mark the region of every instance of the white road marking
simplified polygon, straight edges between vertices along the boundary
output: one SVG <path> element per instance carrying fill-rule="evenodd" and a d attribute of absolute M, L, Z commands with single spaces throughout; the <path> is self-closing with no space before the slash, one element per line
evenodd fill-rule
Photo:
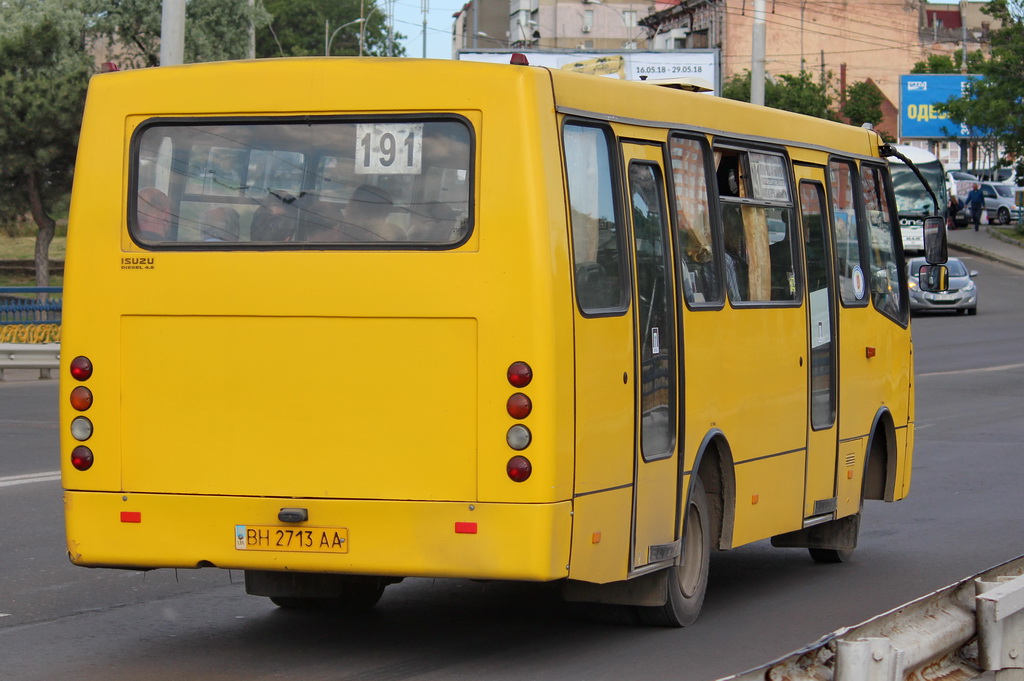
<path fill-rule="evenodd" d="M 940 372 L 934 372 L 917 374 L 918 377 L 935 376 L 953 375 L 969 373 L 974 373 L 998 371 L 1003 371 L 1020 368 L 1024 367 L 1024 363 L 1015 364 L 992 367 L 988 367 Z"/>
<path fill-rule="evenodd" d="M 0 487 L 4 487 L 25 484 L 41 482 L 55 481 L 60 479 L 60 471 L 51 471 L 47 472 L 0 477 Z"/>

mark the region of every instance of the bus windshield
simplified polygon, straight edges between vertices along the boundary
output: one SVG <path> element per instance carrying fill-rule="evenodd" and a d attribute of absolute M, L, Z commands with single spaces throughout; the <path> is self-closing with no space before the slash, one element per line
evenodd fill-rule
<path fill-rule="evenodd" d="M 901 162 L 892 162 L 890 166 L 898 213 L 931 213 L 936 210 L 931 197 L 911 168 Z M 938 160 L 916 164 L 936 195 L 938 202 L 944 203 L 943 198 L 940 194 L 943 183 L 943 168 Z"/>

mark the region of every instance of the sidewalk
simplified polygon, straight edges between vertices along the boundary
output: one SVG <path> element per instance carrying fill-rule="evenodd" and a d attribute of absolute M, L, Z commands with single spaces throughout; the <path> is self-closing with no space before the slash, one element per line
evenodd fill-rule
<path fill-rule="evenodd" d="M 946 231 L 950 251 L 960 251 L 993 260 L 1020 269 L 1024 269 L 1024 248 L 1011 241 L 994 231 L 987 225 L 982 225 L 977 233 L 970 227 Z"/>

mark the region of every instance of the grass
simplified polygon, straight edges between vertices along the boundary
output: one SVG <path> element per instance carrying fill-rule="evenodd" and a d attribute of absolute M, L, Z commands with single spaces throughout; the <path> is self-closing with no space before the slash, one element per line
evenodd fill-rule
<path fill-rule="evenodd" d="M 10 236 L 0 232 L 0 260 L 34 260 L 35 242 L 35 236 Z M 50 261 L 64 261 L 66 237 L 58 236 L 52 240 L 49 250 Z"/>
<path fill-rule="evenodd" d="M 1006 226 L 992 227 L 991 229 L 1008 238 L 1016 241 L 1023 245 L 1024 245 L 1024 232 L 1020 231 L 1022 225 L 1018 225 L 1016 226 Z"/>
<path fill-rule="evenodd" d="M 0 232 L 0 260 L 17 260 L 34 261 L 35 236 L 10 236 L 4 232 Z M 35 286 L 35 281 L 34 275 L 11 274 L 0 272 L 0 286 Z M 59 236 L 54 238 L 50 246 L 49 255 L 51 261 L 64 261 L 66 236 Z M 62 277 L 51 275 L 50 280 L 50 286 L 62 286 Z"/>

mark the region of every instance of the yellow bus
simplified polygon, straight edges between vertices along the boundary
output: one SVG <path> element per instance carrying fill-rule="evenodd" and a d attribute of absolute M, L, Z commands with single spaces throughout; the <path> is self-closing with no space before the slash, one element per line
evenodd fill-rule
<path fill-rule="evenodd" d="M 697 617 L 707 584 L 708 554 L 770 538 L 778 546 L 806 547 L 817 562 L 842 561 L 855 546 L 864 499 L 899 500 L 909 491 L 914 428 L 912 353 L 905 271 L 888 168 L 875 132 L 678 90 L 530 66 L 420 60 L 312 58 L 190 65 L 101 74 L 90 85 L 73 190 L 65 281 L 61 383 L 62 472 L 69 557 L 77 565 L 136 569 L 212 567 L 245 571 L 246 590 L 284 607 L 372 607 L 387 585 L 408 577 L 561 582 L 566 599 L 626 606 L 648 624 L 684 626 Z"/>

